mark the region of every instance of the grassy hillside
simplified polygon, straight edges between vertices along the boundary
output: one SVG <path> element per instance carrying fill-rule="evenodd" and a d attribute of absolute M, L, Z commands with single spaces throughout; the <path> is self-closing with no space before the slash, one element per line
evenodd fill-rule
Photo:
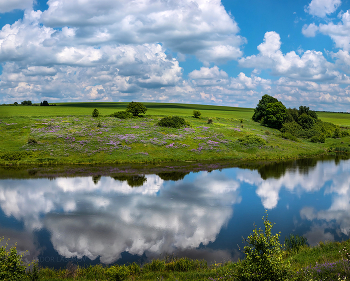
<path fill-rule="evenodd" d="M 0 164 L 57 164 L 152 163 L 181 161 L 232 160 L 238 161 L 265 160 L 282 160 L 316 156 L 334 151 L 349 152 L 350 136 L 334 139 L 328 137 L 325 143 L 313 143 L 305 139 L 294 141 L 282 138 L 281 133 L 277 130 L 264 127 L 251 119 L 253 109 L 200 105 L 145 103 L 148 111 L 143 117 L 123 120 L 108 116 L 113 112 L 126 109 L 127 103 L 67 103 L 49 107 L 29 106 L 0 106 Z M 177 129 L 157 126 L 159 119 L 169 115 L 181 116 L 192 125 L 188 128 Z M 343 126 L 349 125 L 349 114 L 331 113 L 320 113 L 319 117 Z M 95 107 L 99 110 L 101 117 L 92 118 L 91 113 Z M 202 113 L 201 118 L 192 118 L 193 110 L 198 110 Z M 208 118 L 213 120 L 213 124 L 208 124 Z"/>

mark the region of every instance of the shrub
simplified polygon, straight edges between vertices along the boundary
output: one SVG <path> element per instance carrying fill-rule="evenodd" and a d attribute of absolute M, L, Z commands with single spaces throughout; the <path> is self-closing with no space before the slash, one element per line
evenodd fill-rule
<path fill-rule="evenodd" d="M 131 113 L 135 117 L 142 113 L 146 113 L 147 109 L 142 103 L 138 102 L 132 102 L 128 104 L 126 111 Z"/>
<path fill-rule="evenodd" d="M 266 141 L 262 138 L 256 135 L 250 134 L 238 139 L 238 141 L 242 144 L 250 146 L 253 145 L 266 145 Z"/>
<path fill-rule="evenodd" d="M 8 245 L 6 242 L 6 245 L 1 247 L 0 250 L 0 280 L 22 280 L 26 279 L 26 270 L 27 266 L 22 259 L 23 258 L 23 254 L 18 254 L 17 251 L 16 246 L 11 247 L 10 250 L 6 250 Z M 0 238 L 0 242 L 5 238 L 2 238 L 4 237 Z"/>
<path fill-rule="evenodd" d="M 28 106 L 32 105 L 32 101 L 28 100 L 29 101 L 23 101 L 22 100 L 21 105 L 28 105 Z"/>
<path fill-rule="evenodd" d="M 161 119 L 157 124 L 159 126 L 166 127 L 179 128 L 187 126 L 189 126 L 191 125 L 187 122 L 186 122 L 184 118 L 176 116 L 169 116 Z"/>
<path fill-rule="evenodd" d="M 110 115 L 111 117 L 115 117 L 121 119 L 125 119 L 132 118 L 133 115 L 129 112 L 125 111 L 119 111 L 117 112 L 116 112 Z"/>
<path fill-rule="evenodd" d="M 324 134 L 319 134 L 321 135 L 316 135 L 311 137 L 310 141 L 314 143 L 325 143 L 326 138 Z"/>
<path fill-rule="evenodd" d="M 157 259 L 153 259 L 151 263 L 148 263 L 144 265 L 143 269 L 146 271 L 163 271 L 165 268 L 165 261 Z"/>
<path fill-rule="evenodd" d="M 342 135 L 339 127 L 337 126 L 334 131 L 333 136 L 333 138 L 338 138 L 342 137 Z"/>
<path fill-rule="evenodd" d="M 14 105 L 17 106 L 18 104 L 18 102 L 14 102 Z"/>
<path fill-rule="evenodd" d="M 28 139 L 27 143 L 31 145 L 33 144 L 37 144 L 38 143 L 36 139 L 34 138 L 28 138 Z"/>
<path fill-rule="evenodd" d="M 298 141 L 298 138 L 293 135 L 289 132 L 285 132 L 287 133 L 282 133 L 281 137 L 285 139 L 288 139 L 294 141 Z"/>
<path fill-rule="evenodd" d="M 298 117 L 298 124 L 302 126 L 303 129 L 309 129 L 315 124 L 316 120 L 317 119 L 312 118 L 311 116 L 306 114 L 305 112 Z"/>
<path fill-rule="evenodd" d="M 99 115 L 99 111 L 95 108 L 92 113 L 92 117 L 98 117 Z"/>
<path fill-rule="evenodd" d="M 197 110 L 193 110 L 193 117 L 195 118 L 199 118 L 201 116 L 201 112 Z"/>
<path fill-rule="evenodd" d="M 208 119 L 207 125 L 208 124 L 212 124 L 213 122 L 213 120 L 212 119 Z"/>
<path fill-rule="evenodd" d="M 285 242 L 284 245 L 286 250 L 289 251 L 298 252 L 301 247 L 308 245 L 307 238 L 306 238 L 302 236 L 290 234 L 289 236 L 285 238 Z"/>
<path fill-rule="evenodd" d="M 286 280 L 290 275 L 289 264 L 285 264 L 283 261 L 283 257 L 282 246 L 279 241 L 280 233 L 273 235 L 272 232 L 273 223 L 268 220 L 268 216 L 262 218 L 264 222 L 264 230 L 260 229 L 254 228 L 253 233 L 244 240 L 247 245 L 244 248 L 245 260 L 238 264 L 237 276 L 239 280 Z"/>
<path fill-rule="evenodd" d="M 112 266 L 107 269 L 106 274 L 111 280 L 120 281 L 124 280 L 128 277 L 130 273 L 129 268 L 124 265 L 120 266 L 118 265 L 114 265 L 116 266 Z"/>
<path fill-rule="evenodd" d="M 40 106 L 49 106 L 49 104 L 45 99 L 44 101 L 40 103 Z"/>

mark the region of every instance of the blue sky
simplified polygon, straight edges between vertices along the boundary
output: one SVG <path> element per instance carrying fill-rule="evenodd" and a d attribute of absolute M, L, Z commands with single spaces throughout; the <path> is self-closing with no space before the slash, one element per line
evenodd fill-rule
<path fill-rule="evenodd" d="M 226 105 L 254 108 L 263 94 L 269 94 L 279 99 L 288 107 L 308 106 L 315 110 L 350 111 L 350 0 L 298 0 L 294 1 L 260 0 L 180 0 L 172 1 L 150 0 L 120 1 L 102 0 L 14 0 L 10 1 L 0 0 L 0 103 L 20 102 L 24 100 L 58 102 L 81 101 L 112 101 L 175 102 Z"/>

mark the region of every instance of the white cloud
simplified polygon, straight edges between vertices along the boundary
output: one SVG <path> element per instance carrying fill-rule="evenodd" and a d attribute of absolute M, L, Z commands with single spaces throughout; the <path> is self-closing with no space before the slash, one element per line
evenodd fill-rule
<path fill-rule="evenodd" d="M 302 29 L 302 32 L 304 36 L 309 37 L 315 37 L 316 35 L 317 30 L 318 32 L 318 27 L 313 23 L 309 25 L 307 25 L 305 24 Z"/>
<path fill-rule="evenodd" d="M 273 75 L 279 76 L 280 75 L 293 78 L 294 79 L 300 79 L 321 80 L 334 79 L 339 72 L 334 71 L 334 65 L 327 61 L 321 52 L 308 50 L 304 52 L 301 57 L 293 51 L 283 54 L 280 49 L 281 43 L 279 34 L 273 31 L 271 32 L 266 32 L 264 38 L 264 42 L 258 46 L 259 54 L 246 57 L 239 60 L 239 64 L 244 67 L 258 68 L 263 69 L 271 69 Z"/>
<path fill-rule="evenodd" d="M 331 14 L 337 10 L 337 9 L 341 4 L 341 0 L 312 0 L 309 5 L 305 8 L 305 12 L 306 12 L 314 16 L 315 16 L 323 18 L 330 14 Z"/>
<path fill-rule="evenodd" d="M 165 47 L 182 54 L 191 54 L 195 55 L 204 62 L 224 62 L 238 58 L 243 54 L 239 47 L 246 40 L 238 35 L 239 29 L 235 21 L 227 13 L 220 0 L 210 1 L 197 0 L 193 1 L 186 0 L 176 1 L 143 0 L 131 1 L 126 0 L 120 1 L 105 1 L 90 0 L 84 1 L 48 0 L 49 9 L 43 12 L 41 19 L 46 26 L 55 27 L 76 27 L 75 38 L 76 42 L 87 44 L 109 44 L 113 43 L 124 44 L 151 44 L 161 42 Z"/>
<path fill-rule="evenodd" d="M 11 1 L 5 0 L 0 0 L 0 13 L 4 13 L 9 12 L 16 9 L 22 10 L 31 8 L 33 4 L 33 0 L 9 0 Z"/>

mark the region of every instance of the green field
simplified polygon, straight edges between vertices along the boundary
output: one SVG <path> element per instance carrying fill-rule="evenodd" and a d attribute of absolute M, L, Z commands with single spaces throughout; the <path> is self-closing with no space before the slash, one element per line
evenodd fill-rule
<path fill-rule="evenodd" d="M 346 136 L 336 139 L 328 137 L 325 143 L 312 143 L 306 139 L 300 139 L 296 142 L 281 137 L 281 133 L 277 130 L 265 127 L 251 120 L 254 109 L 204 105 L 149 103 L 144 103 L 149 111 L 142 117 L 123 120 L 108 116 L 117 111 L 125 110 L 128 103 L 65 103 L 54 106 L 0 106 L 0 165 L 15 164 L 19 165 L 54 164 L 105 164 L 128 163 L 148 163 L 198 161 L 212 161 L 223 160 L 227 161 L 282 160 L 316 156 L 332 153 L 336 151 L 349 152 L 350 137 Z M 183 116 L 192 126 L 179 129 L 161 127 L 157 125 L 158 121 L 165 116 Z M 342 126 L 345 131 L 350 124 L 349 114 L 319 112 L 319 118 Z M 91 114 L 95 107 L 100 111 L 100 117 L 92 119 Z M 193 110 L 199 110 L 202 114 L 200 118 L 192 118 Z M 209 117 L 213 120 L 213 124 L 208 124 Z M 256 137 L 251 141 L 250 136 Z"/>

